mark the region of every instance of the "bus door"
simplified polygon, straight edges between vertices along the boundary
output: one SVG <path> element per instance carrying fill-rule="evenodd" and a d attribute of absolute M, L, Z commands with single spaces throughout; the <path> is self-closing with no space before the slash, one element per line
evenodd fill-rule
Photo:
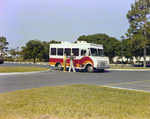
<path fill-rule="evenodd" d="M 81 54 L 81 59 L 79 65 L 80 63 L 80 67 L 84 67 L 84 64 L 83 64 L 86 60 L 87 55 L 88 57 L 87 53 L 87 49 L 81 49 L 80 56 Z"/>
<path fill-rule="evenodd" d="M 71 48 L 65 48 L 65 50 L 64 55 L 65 53 L 67 57 L 71 56 Z M 70 64 L 70 60 L 71 59 L 67 58 L 67 65 L 65 66 L 69 66 Z"/>
<path fill-rule="evenodd" d="M 86 50 L 87 51 L 88 50 L 84 49 L 81 49 L 81 56 L 86 56 L 87 54 Z"/>
<path fill-rule="evenodd" d="M 75 56 L 73 64 L 74 64 L 74 67 L 79 67 L 79 48 L 72 48 L 72 53 L 74 53 L 74 57 Z"/>

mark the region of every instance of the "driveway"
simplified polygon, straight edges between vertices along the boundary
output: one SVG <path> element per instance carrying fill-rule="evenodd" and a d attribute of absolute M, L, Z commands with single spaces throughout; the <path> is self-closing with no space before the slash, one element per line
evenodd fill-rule
<path fill-rule="evenodd" d="M 0 93 L 3 93 L 12 91 L 28 89 L 33 88 L 49 86 L 69 85 L 74 84 L 82 84 L 97 85 L 116 88 L 121 88 L 133 90 L 138 90 L 148 92 L 150 92 L 150 72 L 148 71 L 137 71 L 139 72 L 133 71 L 111 71 L 106 70 L 105 72 L 101 73 L 96 72 L 92 73 L 90 73 L 82 71 L 74 73 L 67 73 L 69 72 L 64 73 L 63 71 L 56 70 L 56 68 L 52 67 L 50 67 L 52 69 L 52 72 L 44 73 L 31 74 L 13 75 L 6 75 L 0 76 Z M 32 66 L 45 67 L 50 68 L 48 67 L 50 66 L 45 65 L 17 64 L 6 63 L 0 66 Z"/>

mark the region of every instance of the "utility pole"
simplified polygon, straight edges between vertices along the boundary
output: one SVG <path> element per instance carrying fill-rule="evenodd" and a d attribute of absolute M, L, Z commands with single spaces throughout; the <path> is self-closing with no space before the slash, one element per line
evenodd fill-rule
<path fill-rule="evenodd" d="M 123 67 L 123 42 L 124 36 L 122 34 L 121 38 L 122 42 L 122 69 Z"/>

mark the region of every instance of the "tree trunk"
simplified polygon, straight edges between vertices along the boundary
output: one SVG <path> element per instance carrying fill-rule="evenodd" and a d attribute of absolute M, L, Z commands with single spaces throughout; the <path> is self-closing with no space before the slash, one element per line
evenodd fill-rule
<path fill-rule="evenodd" d="M 144 63 L 143 67 L 146 67 L 146 46 L 145 44 L 144 51 Z"/>
<path fill-rule="evenodd" d="M 112 57 L 109 57 L 109 59 L 110 65 L 113 61 L 112 60 Z"/>
<path fill-rule="evenodd" d="M 146 39 L 144 39 L 145 43 L 144 50 L 144 63 L 143 67 L 146 67 L 146 52 L 147 48 L 146 50 L 147 46 Z M 144 36 L 146 36 L 146 28 L 144 28 Z M 146 24 L 146 20 L 144 20 L 144 24 Z"/>
<path fill-rule="evenodd" d="M 34 64 L 35 62 L 35 57 L 34 59 Z"/>
<path fill-rule="evenodd" d="M 127 64 L 128 62 L 129 56 L 128 58 L 127 56 Z"/>

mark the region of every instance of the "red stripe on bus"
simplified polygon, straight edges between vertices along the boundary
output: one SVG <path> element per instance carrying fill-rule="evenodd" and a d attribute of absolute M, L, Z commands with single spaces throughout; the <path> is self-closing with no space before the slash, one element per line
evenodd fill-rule
<path fill-rule="evenodd" d="M 80 59 L 74 59 L 74 66 L 76 67 L 77 64 L 82 64 L 86 61 L 87 61 L 93 65 L 94 66 L 92 59 L 89 57 L 84 57 Z M 56 62 L 57 63 L 58 62 L 63 63 L 63 58 L 49 58 L 49 62 Z M 70 59 L 67 59 L 67 63 L 70 63 Z"/>
<path fill-rule="evenodd" d="M 91 58 L 89 57 L 84 57 L 80 59 L 80 64 L 83 64 L 86 60 L 87 62 L 87 60 L 91 62 L 93 66 L 93 62 Z"/>

